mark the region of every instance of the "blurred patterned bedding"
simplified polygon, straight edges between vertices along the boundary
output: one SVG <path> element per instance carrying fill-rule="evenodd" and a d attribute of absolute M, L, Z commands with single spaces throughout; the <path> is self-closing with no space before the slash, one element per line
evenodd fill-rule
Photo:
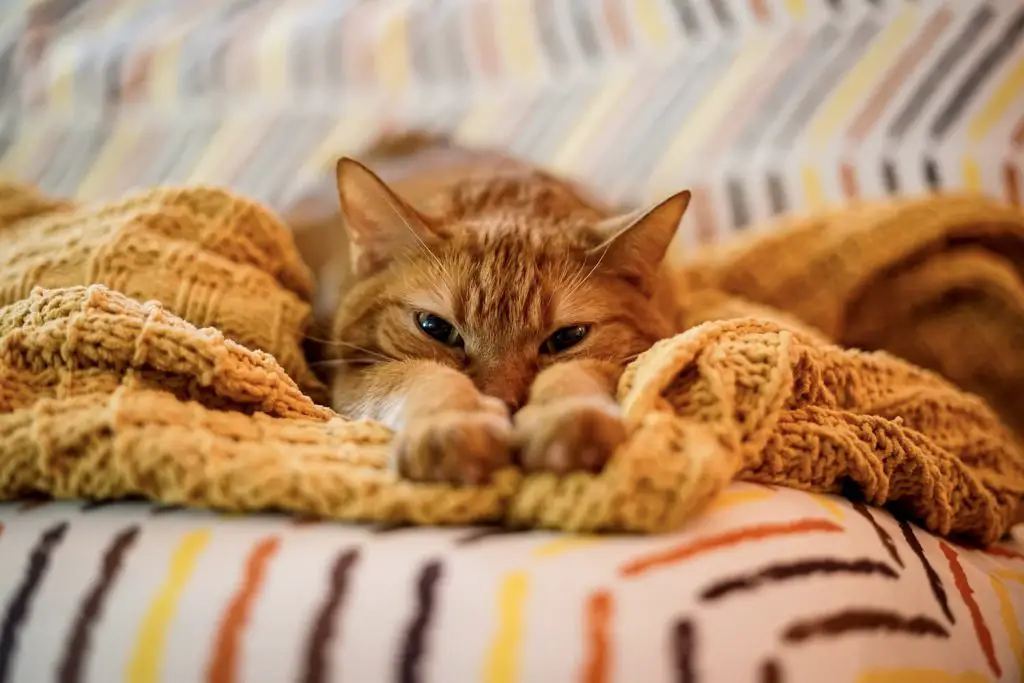
<path fill-rule="evenodd" d="M 704 518 L 681 534 L 644 537 L 572 537 L 540 532 L 510 533 L 488 528 L 443 529 L 356 527 L 264 516 L 235 518 L 139 504 L 0 505 L 0 586 L 8 604 L 0 619 L 0 681 L 253 681 L 440 681 L 446 682 L 581 681 L 1020 681 L 1024 608 L 1024 552 L 1006 543 L 983 552 L 942 541 L 882 513 L 832 498 L 736 483 Z"/>
<path fill-rule="evenodd" d="M 1024 118 L 1024 9 L 1018 0 L 936 2 L 932 0 L 381 0 L 5 0 L 0 11 L 0 169 L 52 191 L 90 197 L 115 195 L 130 187 L 170 181 L 222 182 L 277 206 L 339 153 L 356 151 L 380 129 L 415 125 L 451 132 L 464 142 L 498 146 L 586 181 L 614 199 L 640 200 L 691 186 L 697 199 L 686 226 L 689 240 L 713 240 L 770 214 L 854 198 L 952 188 L 977 188 L 1020 204 Z"/>
<path fill-rule="evenodd" d="M 1024 8 L 1019 1 L 771 0 L 5 0 L 0 5 L 0 171 L 55 193 L 96 200 L 155 183 L 184 182 L 225 184 L 281 210 L 342 153 L 354 153 L 380 132 L 415 127 L 447 132 L 466 142 L 501 147 L 579 179 L 616 201 L 636 202 L 689 186 L 696 192 L 682 244 L 719 241 L 770 215 L 855 199 L 956 188 L 980 190 L 1020 205 L 1024 165 Z M 641 681 L 1024 681 L 1024 537 L 981 551 L 938 539 L 881 511 L 822 496 L 736 483 L 704 519 L 670 536 L 593 538 L 475 528 L 443 530 L 345 526 L 276 516 L 230 517 L 141 504 L 32 503 L 0 505 L 0 681 L 412 682 Z"/>

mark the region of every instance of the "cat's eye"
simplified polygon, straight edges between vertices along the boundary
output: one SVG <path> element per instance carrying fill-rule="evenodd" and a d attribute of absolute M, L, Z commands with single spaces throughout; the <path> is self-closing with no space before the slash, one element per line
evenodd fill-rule
<path fill-rule="evenodd" d="M 416 312 L 415 317 L 417 325 L 423 333 L 435 340 L 447 346 L 459 348 L 463 347 L 463 341 L 458 332 L 452 324 L 440 316 L 431 313 L 423 312 Z"/>
<path fill-rule="evenodd" d="M 566 350 L 582 342 L 589 332 L 589 325 L 576 325 L 561 328 L 555 331 L 542 345 L 540 350 L 542 354 L 556 354 Z"/>

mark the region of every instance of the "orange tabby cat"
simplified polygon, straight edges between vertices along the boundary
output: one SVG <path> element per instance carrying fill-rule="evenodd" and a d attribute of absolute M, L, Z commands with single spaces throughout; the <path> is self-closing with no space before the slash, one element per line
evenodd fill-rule
<path fill-rule="evenodd" d="M 598 470 L 627 435 L 613 393 L 624 367 L 653 343 L 678 331 L 666 305 L 660 266 L 689 201 L 689 192 L 680 192 L 646 211 L 620 216 L 585 198 L 567 183 L 520 162 L 502 156 L 438 145 L 426 145 L 374 166 L 395 178 L 390 185 L 362 164 L 347 158 L 338 162 L 336 179 L 347 244 L 344 282 L 335 291 L 342 291 L 327 347 L 332 406 L 342 414 L 379 420 L 397 431 L 393 457 L 398 470 L 410 479 L 475 484 L 515 459 L 528 471 Z"/>

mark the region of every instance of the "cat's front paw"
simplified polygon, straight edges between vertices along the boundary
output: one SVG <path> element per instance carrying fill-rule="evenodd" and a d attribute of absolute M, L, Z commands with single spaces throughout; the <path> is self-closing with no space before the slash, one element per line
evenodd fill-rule
<path fill-rule="evenodd" d="M 578 470 L 597 471 L 601 470 L 616 448 L 625 441 L 627 434 L 619 406 L 609 399 L 589 397 L 573 397 L 538 406 L 527 405 L 515 415 L 515 440 L 521 466 L 528 471 L 546 471 L 562 473 Z"/>
<path fill-rule="evenodd" d="M 512 425 L 507 415 L 485 410 L 473 411 L 445 411 L 410 423 L 396 438 L 394 455 L 399 473 L 410 480 L 425 482 L 437 482 L 468 485 L 478 485 L 486 483 L 494 472 L 509 465 L 511 460 Z"/>

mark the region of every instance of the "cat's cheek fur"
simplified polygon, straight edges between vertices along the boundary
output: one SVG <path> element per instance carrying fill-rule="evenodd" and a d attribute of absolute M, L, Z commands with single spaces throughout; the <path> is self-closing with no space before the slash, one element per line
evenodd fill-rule
<path fill-rule="evenodd" d="M 377 412 L 377 421 L 391 429 L 397 431 L 403 427 L 405 422 L 406 400 L 405 396 L 400 395 L 392 395 L 382 402 Z M 358 417 L 363 418 L 370 418 L 373 414 L 367 407 L 363 407 L 358 412 Z"/>

